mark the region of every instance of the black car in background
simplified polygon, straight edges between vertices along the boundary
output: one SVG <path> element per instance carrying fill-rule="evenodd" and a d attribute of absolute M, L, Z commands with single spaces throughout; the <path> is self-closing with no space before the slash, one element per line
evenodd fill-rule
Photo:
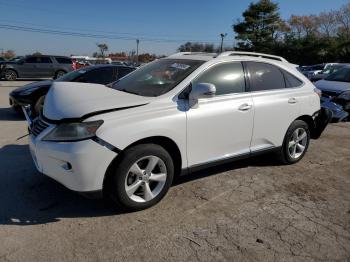
<path fill-rule="evenodd" d="M 10 93 L 9 101 L 11 106 L 17 111 L 21 111 L 21 106 L 31 105 L 31 112 L 34 116 L 39 114 L 42 109 L 43 104 L 45 96 L 48 92 L 51 85 L 53 81 L 68 82 L 76 82 L 93 83 L 105 85 L 109 84 L 113 82 L 135 70 L 134 67 L 111 65 L 112 64 L 107 64 L 103 65 L 99 65 L 87 67 L 77 70 L 70 72 L 55 80 L 47 80 L 31 83 L 22 87 L 18 88 L 14 90 Z"/>
<path fill-rule="evenodd" d="M 63 56 L 39 55 L 30 55 L 22 58 L 18 60 L 8 61 L 1 64 L 0 73 L 0 78 L 4 78 L 5 80 L 12 81 L 16 80 L 18 78 L 58 78 L 67 73 L 73 70 L 72 65 L 72 58 Z"/>

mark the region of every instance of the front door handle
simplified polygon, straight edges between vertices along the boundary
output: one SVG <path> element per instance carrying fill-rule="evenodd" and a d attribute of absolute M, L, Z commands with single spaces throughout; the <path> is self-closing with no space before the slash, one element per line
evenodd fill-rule
<path fill-rule="evenodd" d="M 252 105 L 250 105 L 246 103 L 245 103 L 241 105 L 240 105 L 238 109 L 238 110 L 242 111 L 246 111 L 252 108 Z"/>
<path fill-rule="evenodd" d="M 293 104 L 297 103 L 297 99 L 293 97 L 294 98 L 290 98 L 288 101 L 288 103 Z"/>

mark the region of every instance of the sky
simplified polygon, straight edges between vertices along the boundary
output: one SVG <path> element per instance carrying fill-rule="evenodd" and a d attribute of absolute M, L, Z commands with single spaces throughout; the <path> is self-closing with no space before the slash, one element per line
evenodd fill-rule
<path fill-rule="evenodd" d="M 234 34 L 232 30 L 232 24 L 240 18 L 242 13 L 248 6 L 251 1 L 241 0 L 179 0 L 175 1 L 157 0 L 135 0 L 131 1 L 109 0 L 100 1 L 76 0 L 45 1 L 41 0 L 0 0 L 0 52 L 4 50 L 14 50 L 17 55 L 30 54 L 37 51 L 47 54 L 66 55 L 90 55 L 97 50 L 96 43 L 106 43 L 109 47 L 109 52 L 129 52 L 136 49 L 136 39 L 140 39 L 139 52 L 145 52 L 168 55 L 174 53 L 181 44 L 188 41 L 208 42 L 219 46 L 220 40 L 219 33 L 227 33 L 225 40 L 225 46 L 232 46 L 234 41 Z M 323 11 L 334 10 L 349 2 L 348 0 L 279 0 L 279 4 L 281 17 L 287 19 L 292 14 L 300 15 L 317 14 Z M 24 28 L 34 30 L 42 30 L 59 31 L 61 35 L 19 31 Z M 17 30 L 12 30 L 1 28 L 3 26 L 16 26 Z M 74 36 L 65 34 L 73 32 Z"/>

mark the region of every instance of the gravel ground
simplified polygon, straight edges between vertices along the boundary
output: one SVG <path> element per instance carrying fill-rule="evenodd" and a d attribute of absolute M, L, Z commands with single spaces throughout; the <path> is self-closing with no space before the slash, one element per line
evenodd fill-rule
<path fill-rule="evenodd" d="M 312 142 L 305 158 L 295 165 L 281 167 L 272 155 L 262 156 L 199 172 L 180 179 L 170 190 L 166 198 L 153 208 L 135 213 L 122 213 L 101 200 L 90 200 L 71 192 L 52 180 L 36 172 L 28 150 L 27 139 L 15 140 L 26 133 L 26 122 L 10 110 L 8 103 L 8 94 L 13 88 L 28 83 L 24 81 L 10 82 L 0 81 L 0 88 L 0 227 L 0 261 L 207 261 L 350 261 L 350 123 L 331 124 L 320 139 Z"/>

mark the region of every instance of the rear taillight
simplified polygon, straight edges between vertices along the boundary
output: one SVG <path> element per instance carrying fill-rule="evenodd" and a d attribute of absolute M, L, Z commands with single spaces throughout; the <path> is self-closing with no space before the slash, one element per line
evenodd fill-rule
<path fill-rule="evenodd" d="M 322 91 L 320 89 L 316 88 L 314 88 L 314 91 L 320 98 L 322 94 Z"/>

